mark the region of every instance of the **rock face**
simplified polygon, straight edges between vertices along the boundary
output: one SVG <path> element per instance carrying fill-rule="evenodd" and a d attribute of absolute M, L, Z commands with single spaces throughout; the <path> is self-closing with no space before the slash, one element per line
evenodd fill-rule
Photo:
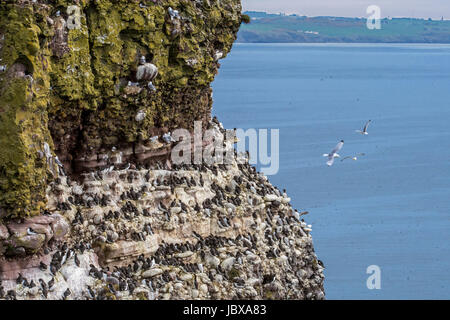
<path fill-rule="evenodd" d="M 212 102 L 210 85 L 219 67 L 217 53 L 224 57 L 230 50 L 241 22 L 241 5 L 239 0 L 192 0 L 150 1 L 133 0 L 33 1 L 22 0 L 0 2 L 0 130 L 0 215 L 13 217 L 39 214 L 45 207 L 45 187 L 57 173 L 58 169 L 53 156 L 58 155 L 67 173 L 88 171 L 119 162 L 143 162 L 156 155 L 145 149 L 150 137 L 176 127 L 191 129 L 195 120 L 209 121 Z M 136 73 L 141 56 L 158 68 L 158 74 L 152 82 L 157 91 L 149 89 L 148 83 L 137 82 Z M 169 7 L 179 11 L 178 16 L 169 15 Z M 139 112 L 146 114 L 140 122 L 135 120 Z M 50 147 L 46 153 L 45 144 Z"/>
<path fill-rule="evenodd" d="M 22 224 L 9 223 L 3 237 L 15 238 L 26 234 L 23 230 L 30 227 L 46 240 L 31 246 L 11 242 L 8 249 L 13 251 L 20 247 L 36 251 L 42 245 L 43 258 L 18 257 L 1 260 L 0 275 L 3 279 L 4 293 L 14 289 L 18 299 L 43 299 L 45 293 L 48 299 L 60 299 L 68 287 L 72 293 L 69 299 L 320 299 L 324 298 L 322 264 L 315 255 L 309 226 L 296 218 L 288 197 L 270 184 L 267 179 L 242 159 L 234 157 L 232 164 L 190 165 L 168 168 L 156 167 L 106 171 L 82 174 L 80 182 L 63 177 L 50 184 L 47 195 L 49 199 L 48 207 L 52 214 L 39 221 L 28 219 Z M 51 290 L 32 290 L 28 284 L 32 281 L 40 284 L 40 279 L 47 283 L 53 279 L 59 283 Z M 61 218 L 70 223 L 69 231 L 63 242 L 53 239 L 61 228 Z M 51 225 L 50 229 L 36 227 L 45 220 Z M 46 269 L 40 269 L 40 259 L 46 264 Z M 26 280 L 15 281 L 20 273 Z"/>
<path fill-rule="evenodd" d="M 234 154 L 230 163 L 174 164 L 168 156 L 175 145 L 169 132 L 176 128 L 192 129 L 195 119 L 216 133 L 226 133 L 221 124 L 209 116 L 212 102 L 210 84 L 219 67 L 218 60 L 226 56 L 231 48 L 241 21 L 241 6 L 238 0 L 107 1 L 103 0 L 59 1 L 24 0 L 0 2 L 0 188 L 0 299 L 323 299 L 323 264 L 315 255 L 309 227 L 291 206 L 289 197 L 276 188 L 241 156 Z M 138 66 L 147 66 L 152 75 L 135 77 Z M 233 155 L 233 141 L 225 141 L 224 148 Z"/>

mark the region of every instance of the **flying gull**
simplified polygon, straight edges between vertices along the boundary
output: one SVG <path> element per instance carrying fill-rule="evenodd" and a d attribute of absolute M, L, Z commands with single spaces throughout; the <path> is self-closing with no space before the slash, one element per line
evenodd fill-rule
<path fill-rule="evenodd" d="M 334 158 L 340 157 L 340 156 L 337 152 L 342 148 L 344 144 L 344 140 L 341 140 L 332 151 L 328 154 L 323 154 L 324 157 L 328 157 L 327 165 L 330 166 L 332 166 L 334 162 Z"/>
<path fill-rule="evenodd" d="M 367 120 L 367 122 L 363 128 L 362 132 L 361 130 L 356 130 L 355 132 L 359 133 L 363 135 L 368 135 L 367 129 L 371 121 L 370 119 L 368 122 Z"/>
<path fill-rule="evenodd" d="M 360 153 L 355 156 L 347 156 L 341 159 L 341 162 L 347 159 L 351 159 L 355 161 L 358 159 L 358 156 L 363 156 L 366 154 L 364 153 Z"/>

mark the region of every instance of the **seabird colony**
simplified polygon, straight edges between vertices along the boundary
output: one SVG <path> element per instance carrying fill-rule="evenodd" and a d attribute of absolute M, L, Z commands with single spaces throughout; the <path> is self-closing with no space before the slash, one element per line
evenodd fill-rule
<path fill-rule="evenodd" d="M 300 218 L 307 213 L 294 210 L 285 191 L 281 192 L 243 158 L 235 154 L 231 164 L 168 165 L 159 162 L 150 166 L 128 165 L 129 170 L 117 169 L 85 173 L 78 182 L 65 175 L 50 184 L 48 194 L 50 211 L 57 210 L 63 221 L 69 221 L 64 240 L 47 242 L 34 257 L 36 268 L 25 269 L 12 280 L 0 281 L 0 299 L 198 299 L 323 299 L 323 264 L 315 254 L 310 233 L 312 227 Z M 39 237 L 42 230 L 30 229 L 28 237 Z M 216 118 L 209 125 L 225 133 Z"/>

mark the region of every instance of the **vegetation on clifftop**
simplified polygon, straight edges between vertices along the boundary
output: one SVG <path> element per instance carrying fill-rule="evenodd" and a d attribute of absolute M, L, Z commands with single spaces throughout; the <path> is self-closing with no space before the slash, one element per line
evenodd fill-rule
<path fill-rule="evenodd" d="M 238 34 L 237 42 L 262 43 L 320 43 L 324 42 L 345 43 L 450 43 L 450 20 L 436 20 L 407 18 L 381 19 L 381 29 L 369 30 L 366 24 L 367 18 L 319 17 L 310 17 L 295 15 L 273 14 L 267 14 L 263 12 L 243 12 L 251 17 L 251 24 L 243 25 Z"/>

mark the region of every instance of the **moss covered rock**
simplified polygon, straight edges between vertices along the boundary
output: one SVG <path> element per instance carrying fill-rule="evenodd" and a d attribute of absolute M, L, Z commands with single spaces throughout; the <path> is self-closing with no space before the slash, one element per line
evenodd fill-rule
<path fill-rule="evenodd" d="M 57 155 L 68 173 L 98 168 L 106 154 L 116 149 L 131 150 L 128 160 L 133 159 L 135 146 L 145 143 L 153 135 L 179 127 L 192 129 L 194 120 L 208 121 L 212 104 L 210 85 L 219 67 L 218 57 L 223 58 L 230 50 L 241 22 L 241 0 L 203 1 L 180 0 L 158 1 L 115 0 L 37 1 L 17 0 L 0 2 L 0 148 L 0 217 L 21 217 L 39 214 L 46 206 L 45 188 L 50 181 L 58 176 Z M 135 75 L 141 55 L 158 68 L 158 75 L 153 81 L 156 91 L 150 90 L 147 83 L 137 83 L 138 91 L 128 85 L 136 82 Z M 169 14 L 169 7 L 178 11 L 179 17 L 174 17 Z M 142 121 L 136 121 L 137 112 L 145 115 Z"/>

